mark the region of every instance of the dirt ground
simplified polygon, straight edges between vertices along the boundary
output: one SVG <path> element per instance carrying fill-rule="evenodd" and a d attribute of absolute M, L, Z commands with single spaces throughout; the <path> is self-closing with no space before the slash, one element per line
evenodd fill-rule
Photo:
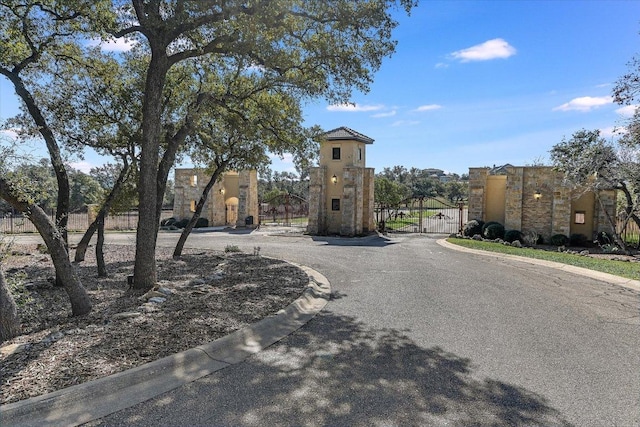
<path fill-rule="evenodd" d="M 157 248 L 159 293 L 144 296 L 129 289 L 126 278 L 133 273 L 134 247 L 106 245 L 105 254 L 109 278 L 98 278 L 93 248 L 88 249 L 86 260 L 77 266 L 77 271 L 92 300 L 93 310 L 88 316 L 70 317 L 70 305 L 64 289 L 52 286 L 54 272 L 49 256 L 38 252 L 36 246 L 14 246 L 1 265 L 18 306 L 23 334 L 0 345 L 0 404 L 10 403 L 116 373 L 214 340 L 277 312 L 299 297 L 308 283 L 308 278 L 301 269 L 285 262 L 250 254 L 186 250 L 181 260 L 172 260 L 170 249 Z M 160 298 L 149 302 L 150 297 Z"/>

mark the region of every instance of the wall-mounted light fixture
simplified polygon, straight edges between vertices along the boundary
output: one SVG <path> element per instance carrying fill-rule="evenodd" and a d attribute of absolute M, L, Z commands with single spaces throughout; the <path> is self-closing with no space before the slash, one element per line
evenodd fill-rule
<path fill-rule="evenodd" d="M 538 189 L 537 188 L 533 195 L 534 199 L 539 200 L 542 196 L 542 194 L 540 190 Z"/>
<path fill-rule="evenodd" d="M 220 194 L 224 195 L 225 194 L 225 190 L 226 189 L 222 188 L 219 190 Z"/>
<path fill-rule="evenodd" d="M 334 174 L 331 179 L 331 181 L 333 184 L 337 184 L 338 180 L 338 177 Z"/>

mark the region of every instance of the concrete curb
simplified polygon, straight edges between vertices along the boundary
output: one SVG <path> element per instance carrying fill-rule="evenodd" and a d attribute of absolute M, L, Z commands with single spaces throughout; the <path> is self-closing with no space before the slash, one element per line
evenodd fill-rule
<path fill-rule="evenodd" d="M 140 403 L 241 361 L 282 339 L 304 325 L 327 305 L 331 290 L 330 284 L 324 276 L 311 268 L 295 264 L 309 276 L 309 285 L 298 299 L 275 315 L 265 318 L 254 324 L 214 341 L 123 372 L 18 402 L 0 406 L 0 425 L 5 426 L 41 426 L 60 425 L 73 426 L 88 422 Z"/>
<path fill-rule="evenodd" d="M 560 270 L 606 282 L 637 291 L 640 291 L 640 281 L 626 278 L 606 273 L 575 266 L 560 263 L 551 261 L 542 260 L 514 255 L 478 250 L 464 247 L 447 242 L 446 239 L 440 239 L 436 242 L 444 247 L 454 250 L 482 255 L 515 260 L 521 262 L 543 266 L 549 268 Z"/>

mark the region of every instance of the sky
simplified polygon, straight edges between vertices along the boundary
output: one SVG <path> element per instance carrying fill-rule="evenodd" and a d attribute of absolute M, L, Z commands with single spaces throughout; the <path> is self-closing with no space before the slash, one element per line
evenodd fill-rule
<path fill-rule="evenodd" d="M 605 136 L 610 136 L 614 127 L 619 126 L 631 109 L 612 103 L 611 93 L 616 81 L 629 70 L 628 63 L 640 50 L 640 1 L 565 1 L 424 1 L 407 16 L 401 11 L 393 12 L 399 24 L 394 33 L 397 45 L 395 54 L 384 60 L 368 93 L 354 93 L 351 105 L 329 105 L 324 99 L 307 104 L 304 109 L 306 125 L 319 125 L 327 131 L 344 125 L 375 139 L 374 144 L 367 146 L 367 166 L 380 171 L 385 167 L 400 165 L 410 168 L 436 168 L 459 174 L 467 173 L 469 167 L 493 166 L 508 163 L 520 166 L 548 161 L 548 153 L 552 146 L 581 129 L 600 129 Z M 12 88 L 5 79 L 0 77 L 0 119 L 5 119 L 17 113 L 18 104 Z M 294 171 L 291 158 L 273 158 L 272 170 Z M 78 168 L 85 170 L 106 160 L 88 153 L 85 160 L 74 164 Z"/>

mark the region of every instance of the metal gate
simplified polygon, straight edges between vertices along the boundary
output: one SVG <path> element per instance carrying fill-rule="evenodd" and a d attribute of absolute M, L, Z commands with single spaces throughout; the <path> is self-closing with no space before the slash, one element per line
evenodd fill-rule
<path fill-rule="evenodd" d="M 260 225 L 300 226 L 301 227 L 306 227 L 308 223 L 308 202 L 301 197 L 291 194 L 282 194 L 259 203 L 259 207 Z"/>
<path fill-rule="evenodd" d="M 455 204 L 440 198 L 431 198 L 424 197 L 404 200 L 399 206 L 393 208 L 381 205 L 375 205 L 375 214 L 379 229 L 390 232 L 449 234 L 461 232 L 463 225 L 467 222 L 468 210 L 463 202 Z"/>

